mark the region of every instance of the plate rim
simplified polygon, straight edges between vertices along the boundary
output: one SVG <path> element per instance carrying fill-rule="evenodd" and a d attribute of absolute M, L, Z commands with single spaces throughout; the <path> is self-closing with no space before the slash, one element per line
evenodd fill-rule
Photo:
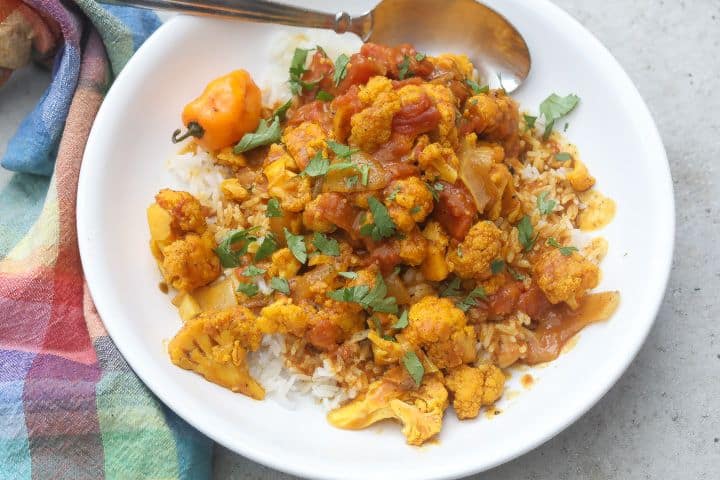
<path fill-rule="evenodd" d="M 674 253 L 675 231 L 675 203 L 671 172 L 665 148 L 656 124 L 645 102 L 634 83 L 614 56 L 593 34 L 563 9 L 547 0 L 537 0 L 528 7 L 536 12 L 545 11 L 559 17 L 583 32 L 596 49 L 606 57 L 606 63 L 612 67 L 617 78 L 628 87 L 630 96 L 636 100 L 637 115 L 642 121 L 643 129 L 649 136 L 644 140 L 655 149 L 662 172 L 657 172 L 665 181 L 662 189 L 668 193 L 665 218 L 664 253 L 660 270 L 662 274 L 655 292 L 653 304 L 649 305 L 647 311 L 651 318 L 626 354 L 624 361 L 618 363 L 614 369 L 605 375 L 606 379 L 602 387 L 584 400 L 582 405 L 549 430 L 544 430 L 518 448 L 508 449 L 506 454 L 497 457 L 492 461 L 468 466 L 450 467 L 446 473 L 432 476 L 412 470 L 420 475 L 409 475 L 402 478 L 423 479 L 453 479 L 488 470 L 514 459 L 536 448 L 570 426 L 601 400 L 627 370 L 636 357 L 655 323 L 667 289 Z M 105 309 L 106 293 L 97 286 L 101 273 L 92 268 L 92 261 L 89 257 L 92 243 L 90 238 L 91 226 L 87 221 L 85 212 L 90 186 L 93 160 L 87 160 L 91 154 L 98 135 L 97 120 L 103 118 L 107 101 L 117 90 L 115 86 L 124 79 L 124 74 L 142 55 L 145 50 L 149 50 L 157 43 L 161 42 L 174 25 L 184 21 L 196 21 L 192 17 L 176 16 L 164 23 L 138 50 L 115 80 L 98 112 L 87 142 L 79 175 L 76 202 L 76 215 L 78 246 L 86 281 L 100 318 L 111 318 L 113 314 Z M 122 337 L 115 322 L 102 322 L 113 342 L 132 370 L 158 399 L 200 432 L 234 452 L 270 468 L 307 478 L 330 480 L 336 478 L 331 472 L 311 471 L 311 461 L 301 465 L 286 463 L 251 445 L 239 445 L 206 425 L 178 400 L 163 391 L 143 368 L 136 368 L 131 356 L 126 355 L 126 346 L 114 339 Z"/>

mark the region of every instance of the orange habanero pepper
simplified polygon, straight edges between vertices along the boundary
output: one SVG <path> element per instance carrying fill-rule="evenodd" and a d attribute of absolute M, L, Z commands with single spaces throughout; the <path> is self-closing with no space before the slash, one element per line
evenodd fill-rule
<path fill-rule="evenodd" d="M 262 104 L 260 89 L 256 86 L 247 70 L 235 70 L 210 82 L 200 96 L 186 105 L 182 113 L 182 122 L 187 127 L 187 131 L 181 135 L 179 129 L 173 133 L 172 141 L 176 143 L 190 136 L 195 137 L 197 143 L 209 151 L 215 151 L 232 145 L 239 141 L 246 133 L 253 132 L 257 129 L 260 119 Z"/>

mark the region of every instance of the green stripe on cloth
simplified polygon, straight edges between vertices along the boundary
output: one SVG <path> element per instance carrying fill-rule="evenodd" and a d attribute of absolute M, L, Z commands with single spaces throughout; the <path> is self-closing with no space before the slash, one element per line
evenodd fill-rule
<path fill-rule="evenodd" d="M 3 212 L 0 216 L 0 258 L 4 257 L 22 238 L 29 230 L 40 214 L 47 191 L 50 179 L 48 177 L 19 173 L 13 175 L 9 182 L 0 192 L 0 202 Z"/>

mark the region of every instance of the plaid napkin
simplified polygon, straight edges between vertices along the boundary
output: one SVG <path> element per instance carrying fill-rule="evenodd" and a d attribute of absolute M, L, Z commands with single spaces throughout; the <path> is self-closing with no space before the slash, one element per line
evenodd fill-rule
<path fill-rule="evenodd" d="M 77 244 L 75 206 L 78 173 L 89 129 L 109 84 L 135 50 L 160 23 L 154 14 L 133 9 L 101 7 L 91 0 L 0 0 L 0 86 L 14 70 L 33 60 L 53 62 L 53 82 L 9 143 L 2 166 L 20 172 L 0 194 L 0 419 L 0 479 L 75 479 L 123 478 L 201 479 L 210 477 L 212 443 L 173 414 L 150 393 L 129 368 L 106 333 L 84 283 Z M 46 192 L 37 175 L 52 175 L 39 219 L 32 218 L 32 208 Z"/>

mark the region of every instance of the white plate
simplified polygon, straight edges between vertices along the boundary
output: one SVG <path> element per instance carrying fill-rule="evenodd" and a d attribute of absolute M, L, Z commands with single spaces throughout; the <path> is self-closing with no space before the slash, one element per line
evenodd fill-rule
<path fill-rule="evenodd" d="M 84 269 L 94 301 L 112 338 L 135 372 L 162 401 L 201 431 L 232 450 L 271 467 L 307 477 L 334 479 L 450 479 L 490 468 L 530 450 L 568 426 L 600 399 L 627 367 L 645 339 L 660 305 L 671 265 L 674 227 L 673 191 L 665 151 L 653 121 L 636 88 L 608 51 L 584 28 L 560 9 L 545 1 L 494 1 L 487 2 L 507 16 L 526 37 L 534 60 L 531 75 L 516 96 L 524 107 L 535 112 L 540 101 L 550 93 L 577 93 L 583 101 L 570 118 L 569 136 L 598 180 L 598 189 L 618 201 L 617 217 L 603 233 L 610 243 L 600 288 L 622 291 L 621 307 L 610 321 L 585 329 L 576 347 L 546 368 L 537 370 L 537 385 L 501 406 L 504 412 L 491 420 L 483 417 L 461 424 L 448 414 L 438 443 L 421 448 L 408 447 L 394 424 L 358 432 L 337 430 L 326 423 L 322 409 L 307 404 L 291 412 L 273 401 L 257 402 L 216 386 L 171 364 L 163 343 L 181 326 L 175 310 L 158 289 L 159 274 L 149 251 L 145 209 L 159 189 L 176 183 L 164 169 L 164 160 L 175 148 L 169 143 L 170 132 L 178 126 L 180 109 L 212 78 L 241 66 L 259 78 L 266 67 L 268 38 L 278 27 L 183 17 L 174 18 L 153 35 L 127 65 L 107 95 L 93 127 L 83 160 L 78 192 L 78 234 Z"/>

